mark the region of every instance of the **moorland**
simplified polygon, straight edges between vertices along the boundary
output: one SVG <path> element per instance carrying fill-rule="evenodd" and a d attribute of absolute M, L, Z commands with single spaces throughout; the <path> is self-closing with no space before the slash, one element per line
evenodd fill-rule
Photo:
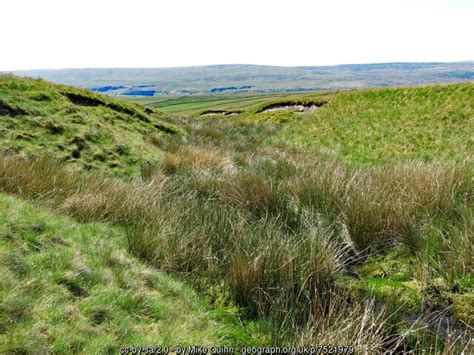
<path fill-rule="evenodd" d="M 320 344 L 353 345 L 361 352 L 467 353 L 472 350 L 474 319 L 474 218 L 473 189 L 474 82 L 406 87 L 293 93 L 214 95 L 121 99 L 42 80 L 3 75 L 0 84 L 0 352 L 111 352 L 132 344 L 193 345 L 299 345 Z"/>

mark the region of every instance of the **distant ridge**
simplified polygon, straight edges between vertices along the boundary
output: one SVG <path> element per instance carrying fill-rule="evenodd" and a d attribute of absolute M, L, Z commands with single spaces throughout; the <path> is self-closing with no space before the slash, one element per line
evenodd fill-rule
<path fill-rule="evenodd" d="M 343 64 L 332 66 L 312 66 L 286 67 L 242 64 L 198 66 L 169 68 L 128 68 L 40 70 L 14 71 L 16 75 L 42 78 L 54 82 L 76 86 L 106 93 L 110 95 L 133 95 L 142 96 L 177 94 L 181 95 L 201 93 L 240 92 L 263 92 L 325 90 L 396 86 L 412 86 L 433 83 L 445 83 L 474 81 L 474 61 L 465 61 L 452 63 L 429 62 L 421 63 L 398 63 Z"/>

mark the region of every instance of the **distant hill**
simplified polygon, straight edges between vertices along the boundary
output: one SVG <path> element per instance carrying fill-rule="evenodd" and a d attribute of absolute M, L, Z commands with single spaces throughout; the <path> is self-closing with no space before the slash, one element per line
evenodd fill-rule
<path fill-rule="evenodd" d="M 77 86 L 112 95 L 123 95 L 144 96 L 178 94 L 182 95 L 198 93 L 268 92 L 284 92 L 314 90 L 343 89 L 395 86 L 410 86 L 433 83 L 461 82 L 474 80 L 474 61 L 452 63 L 397 63 L 299 67 L 284 67 L 253 65 L 220 65 L 193 67 L 159 68 L 142 68 L 78 69 L 44 70 L 18 71 L 13 73 L 22 76 L 39 77 L 53 82 Z"/>

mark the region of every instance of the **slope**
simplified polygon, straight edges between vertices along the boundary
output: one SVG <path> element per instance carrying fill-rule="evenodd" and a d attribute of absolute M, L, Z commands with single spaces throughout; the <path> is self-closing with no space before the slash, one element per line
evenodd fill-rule
<path fill-rule="evenodd" d="M 471 158 L 474 150 L 474 122 L 473 118 L 474 106 L 474 83 L 435 85 L 413 88 L 392 88 L 348 91 L 322 96 L 313 96 L 317 100 L 323 98 L 328 102 L 313 113 L 304 115 L 288 111 L 253 115 L 254 118 L 276 123 L 283 122 L 275 140 L 281 145 L 288 142 L 310 148 L 323 149 L 349 162 L 358 163 L 377 163 L 400 160 L 420 159 L 425 161 L 452 160 L 462 161 Z"/>
<path fill-rule="evenodd" d="M 76 223 L 69 218 L 57 215 L 0 193 L 0 353 L 101 353 L 118 352 L 121 346 L 150 346 L 235 344 L 251 342 L 247 334 L 235 323 L 232 311 L 223 309 L 212 309 L 186 285 L 150 268 L 127 252 L 127 243 L 123 230 L 96 223 L 84 224 Z"/>
<path fill-rule="evenodd" d="M 0 76 L 0 150 L 6 150 L 14 153 L 35 154 L 42 155 L 49 154 L 56 158 L 67 161 L 78 167 L 107 169 L 119 174 L 129 174 L 136 172 L 141 161 L 160 154 L 160 150 L 147 142 L 147 137 L 178 133 L 179 129 L 164 121 L 163 115 L 149 108 L 133 104 L 116 101 L 105 96 L 66 86 L 55 85 L 44 81 L 8 76 Z"/>

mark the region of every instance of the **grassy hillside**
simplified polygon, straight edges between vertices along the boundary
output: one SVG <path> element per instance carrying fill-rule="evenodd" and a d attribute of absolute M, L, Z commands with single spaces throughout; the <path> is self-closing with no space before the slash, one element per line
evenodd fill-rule
<path fill-rule="evenodd" d="M 237 110 L 242 111 L 273 100 L 283 99 L 289 96 L 288 94 L 231 94 L 229 95 L 223 94 L 217 95 L 181 96 L 158 96 L 151 98 L 128 97 L 130 98 L 121 97 L 121 99 L 139 103 L 155 108 L 167 113 L 180 114 L 198 114 L 206 110 Z M 296 97 L 300 95 L 292 95 Z"/>
<path fill-rule="evenodd" d="M 350 344 L 370 352 L 397 351 L 453 352 L 470 351 L 474 313 L 474 232 L 473 173 L 471 155 L 473 83 L 409 89 L 405 88 L 302 95 L 257 104 L 236 115 L 172 115 L 166 119 L 181 130 L 178 134 L 139 135 L 132 130 L 137 142 L 147 142 L 150 153 L 140 166 L 128 171 L 127 179 L 121 179 L 108 164 L 77 171 L 77 162 L 66 160 L 61 161 L 7 151 L 0 157 L 0 191 L 35 202 L 83 223 L 105 223 L 124 232 L 128 254 L 148 263 L 148 267 L 186 279 L 215 305 L 234 308 L 246 326 L 246 333 L 254 334 L 258 324 L 257 339 L 266 344 Z M 2 116 L 9 120 L 18 91 L 7 90 L 10 98 Z M 304 107 L 313 103 L 318 104 L 314 112 L 297 112 L 300 108 L 287 108 L 292 102 Z M 42 151 L 34 143 L 25 144 L 22 151 Z M 129 157 L 139 163 L 142 151 L 133 150 Z M 145 107 L 120 103 L 143 111 Z M 285 109 L 275 111 L 282 103 Z"/>
<path fill-rule="evenodd" d="M 389 161 L 416 159 L 427 161 L 440 160 L 459 161 L 473 159 L 474 145 L 474 83 L 449 85 L 436 85 L 419 88 L 407 88 L 364 90 L 338 93 L 327 97 L 327 104 L 311 115 L 302 115 L 285 112 L 277 114 L 255 115 L 257 119 L 275 120 L 292 123 L 282 125 L 282 129 L 278 131 L 275 141 L 284 144 L 289 141 L 302 146 L 325 150 L 349 162 L 364 163 L 379 163 Z"/>
<path fill-rule="evenodd" d="M 96 223 L 84 224 L 76 223 L 70 219 L 38 208 L 14 198 L 0 195 L 0 299 L 0 352 L 5 353 L 101 353 L 118 352 L 121 346 L 158 345 L 167 346 L 205 344 L 247 344 L 252 342 L 248 334 L 234 320 L 232 310 L 212 309 L 187 286 L 155 270 L 129 254 L 127 250 L 127 241 L 123 230 Z"/>
<path fill-rule="evenodd" d="M 120 102 L 86 91 L 64 86 L 55 85 L 40 80 L 22 79 L 10 76 L 0 76 L 0 134 L 2 138 L 0 142 L 0 149 L 38 155 L 50 154 L 80 167 L 106 169 L 120 174 L 137 172 L 140 163 L 146 159 L 159 154 L 159 150 L 146 140 L 150 137 L 177 133 L 178 129 L 162 120 L 160 113 L 134 104 Z"/>
<path fill-rule="evenodd" d="M 420 159 L 424 161 L 432 161 L 436 160 L 455 161 L 471 160 L 474 149 L 474 99 L 474 83 L 446 85 L 433 85 L 417 88 L 397 88 L 297 94 L 285 95 L 257 95 L 249 96 L 241 95 L 188 97 L 161 99 L 132 99 L 167 112 L 195 116 L 202 120 L 202 112 L 241 112 L 240 117 L 262 122 L 268 127 L 273 126 L 277 132 L 269 137 L 265 144 L 281 146 L 284 150 L 288 144 L 305 149 L 310 149 L 315 153 L 336 156 L 350 163 L 366 163 L 377 164 L 390 161 Z M 281 102 L 321 101 L 326 104 L 313 113 L 303 114 L 290 110 L 262 113 L 256 113 L 269 105 Z"/>

